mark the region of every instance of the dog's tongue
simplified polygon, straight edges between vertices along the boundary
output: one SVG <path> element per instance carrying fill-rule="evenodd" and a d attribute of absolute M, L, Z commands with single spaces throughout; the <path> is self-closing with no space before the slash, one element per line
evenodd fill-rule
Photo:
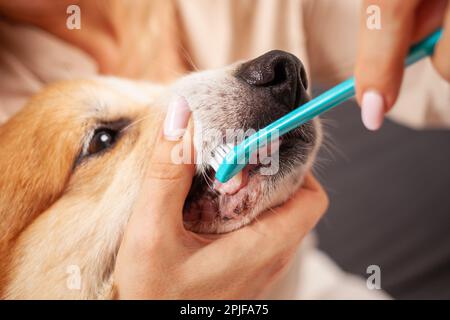
<path fill-rule="evenodd" d="M 248 184 L 248 176 L 249 176 L 247 167 L 243 169 L 245 170 L 243 170 L 237 174 L 235 176 L 225 183 L 221 183 L 217 180 L 215 180 L 214 185 L 214 189 L 223 194 L 233 195 L 243 188 Z"/>

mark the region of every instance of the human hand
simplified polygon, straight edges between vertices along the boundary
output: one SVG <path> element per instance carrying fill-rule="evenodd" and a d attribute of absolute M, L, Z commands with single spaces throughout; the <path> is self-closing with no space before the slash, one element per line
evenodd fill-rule
<path fill-rule="evenodd" d="M 385 113 L 392 108 L 398 96 L 404 71 L 404 61 L 411 45 L 419 41 L 442 25 L 444 31 L 443 36 L 437 45 L 432 60 L 436 69 L 444 79 L 450 82 L 450 4 L 448 0 L 365 0 L 363 6 L 364 13 L 360 23 L 359 42 L 355 73 L 357 99 L 362 108 L 362 119 L 365 126 L 370 130 L 376 130 L 381 127 Z M 365 11 L 370 4 L 379 6 L 381 13 L 381 29 L 370 30 L 366 24 L 366 15 Z"/>
<path fill-rule="evenodd" d="M 289 263 L 304 236 L 311 230 L 325 211 L 328 203 L 327 196 L 318 182 L 310 174 L 306 177 L 304 185 L 282 206 L 276 209 L 277 215 L 270 212 L 262 214 L 257 221 L 234 232 L 223 235 L 199 235 L 184 229 L 182 218 L 183 205 L 190 187 L 195 167 L 187 164 L 179 165 L 173 164 L 170 158 L 170 152 L 177 142 L 169 141 L 161 137 L 155 147 L 143 190 L 128 224 L 117 258 L 114 275 L 116 298 L 123 299 L 241 299 L 258 297 L 275 281 Z M 176 110 L 169 108 L 166 123 L 176 123 L 178 136 L 182 130 L 181 125 L 187 125 L 189 114 L 186 110 Z M 174 114 L 182 115 L 182 119 L 174 117 Z"/>

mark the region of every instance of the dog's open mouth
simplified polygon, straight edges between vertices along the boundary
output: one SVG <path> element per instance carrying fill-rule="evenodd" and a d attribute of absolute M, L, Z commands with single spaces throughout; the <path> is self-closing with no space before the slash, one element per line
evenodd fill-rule
<path fill-rule="evenodd" d="M 314 143 L 314 132 L 307 128 L 300 128 L 281 138 L 278 143 L 273 143 L 268 146 L 262 157 L 259 152 L 254 155 L 254 159 L 237 175 L 223 184 L 214 179 L 215 171 L 209 166 L 200 174 L 195 176 L 192 186 L 184 207 L 183 216 L 186 227 L 191 230 L 202 232 L 211 228 L 215 233 L 218 229 L 231 230 L 237 228 L 251 221 L 255 215 L 255 211 L 267 208 L 260 208 L 263 199 L 270 197 L 270 192 L 278 185 L 276 177 L 282 177 L 290 173 L 283 167 L 283 163 L 278 163 L 276 167 L 271 161 L 283 162 L 292 165 L 294 161 L 299 161 L 292 154 L 298 154 L 298 147 L 302 147 L 302 154 L 306 157 Z M 301 165 L 302 161 L 296 164 Z"/>
<path fill-rule="evenodd" d="M 267 168 L 275 157 L 280 145 L 279 141 L 275 141 L 265 147 L 264 152 L 259 151 L 254 154 L 244 169 L 231 179 L 225 183 L 221 183 L 214 179 L 215 171 L 209 167 L 202 175 L 195 178 L 191 191 L 186 202 L 184 213 L 184 221 L 190 223 L 210 223 L 214 221 L 220 221 L 224 223 L 231 220 L 239 220 L 243 218 L 248 211 L 256 205 L 258 199 L 261 195 L 263 179 L 261 177 L 261 168 Z"/>
<path fill-rule="evenodd" d="M 215 171 L 211 168 L 207 169 L 201 176 L 196 176 L 184 208 L 184 221 L 190 225 L 197 224 L 207 224 L 215 221 L 225 223 L 231 220 L 240 220 L 248 211 L 248 210 L 255 206 L 261 193 L 261 184 L 262 180 L 259 171 L 260 165 L 247 165 L 243 171 L 224 184 L 219 183 L 214 177 Z"/>

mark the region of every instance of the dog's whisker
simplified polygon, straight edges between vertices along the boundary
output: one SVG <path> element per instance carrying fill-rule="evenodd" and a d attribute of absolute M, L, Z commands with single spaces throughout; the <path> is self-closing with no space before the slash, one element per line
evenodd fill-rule
<path fill-rule="evenodd" d="M 161 67 L 165 69 L 165 71 L 166 71 L 170 73 L 172 74 L 170 75 L 174 75 L 173 76 L 178 78 L 183 76 L 186 75 L 186 72 L 183 72 L 172 68 L 168 66 L 163 66 Z"/>
<path fill-rule="evenodd" d="M 187 63 L 192 67 L 193 71 L 197 71 L 201 70 L 197 67 L 188 51 L 186 49 L 181 43 L 179 46 L 181 50 L 181 52 L 183 56 L 186 60 Z"/>
<path fill-rule="evenodd" d="M 207 176 L 206 172 L 202 170 L 201 172 L 202 176 L 204 179 L 204 180 L 208 186 L 213 192 L 214 190 L 214 189 L 211 184 L 210 178 Z"/>
<path fill-rule="evenodd" d="M 151 115 L 148 115 L 143 117 L 139 119 L 138 119 L 126 126 L 122 129 L 120 130 L 121 132 L 125 131 L 139 123 L 151 117 Z"/>
<path fill-rule="evenodd" d="M 269 209 L 272 213 L 277 214 L 278 214 L 280 213 L 273 208 L 269 207 Z"/>
<path fill-rule="evenodd" d="M 210 190 L 214 193 L 216 194 L 220 194 L 215 189 L 213 185 L 214 184 L 214 180 L 210 177 L 208 176 L 208 172 L 203 168 L 202 167 L 201 173 Z"/>

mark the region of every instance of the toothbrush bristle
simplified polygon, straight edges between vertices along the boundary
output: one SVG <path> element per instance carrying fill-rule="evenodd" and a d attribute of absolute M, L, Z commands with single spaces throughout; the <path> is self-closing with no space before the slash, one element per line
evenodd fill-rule
<path fill-rule="evenodd" d="M 211 158 L 209 163 L 215 171 L 217 171 L 220 164 L 219 164 L 215 158 Z"/>
<path fill-rule="evenodd" d="M 212 156 L 209 161 L 209 163 L 215 171 L 217 171 L 220 165 L 226 156 L 232 149 L 235 146 L 232 144 L 222 144 L 215 148 L 213 152 L 212 151 Z"/>

